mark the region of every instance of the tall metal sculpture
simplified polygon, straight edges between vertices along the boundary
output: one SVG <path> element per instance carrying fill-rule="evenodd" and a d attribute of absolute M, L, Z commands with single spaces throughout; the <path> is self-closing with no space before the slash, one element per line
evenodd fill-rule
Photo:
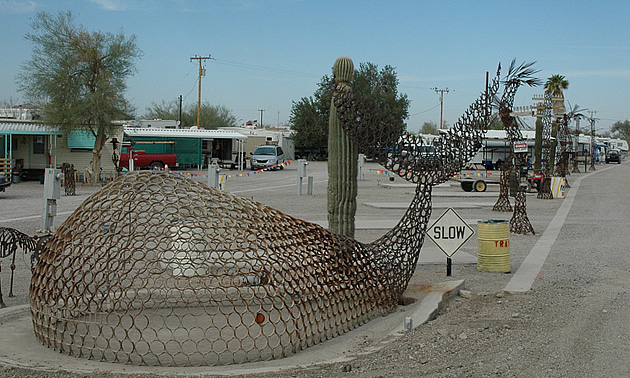
<path fill-rule="evenodd" d="M 504 126 L 509 144 L 510 151 L 501 168 L 500 185 L 499 197 L 493 208 L 493 211 L 506 212 L 512 211 L 512 207 L 509 199 L 509 194 L 510 176 L 514 177 L 517 184 L 520 180 L 519 164 L 515 164 L 514 143 L 524 140 L 516 119 L 512 114 L 514 99 L 518 90 L 522 85 L 535 86 L 540 85 L 540 80 L 532 76 L 539 71 L 531 68 L 535 62 L 521 64 L 518 67 L 513 59 L 504 80 L 504 91 L 499 103 L 499 116 Z"/>
<path fill-rule="evenodd" d="M 521 85 L 535 86 L 540 85 L 540 80 L 533 76 L 539 71 L 532 68 L 534 62 L 517 65 L 514 59 L 509 68 L 504 84 L 504 92 L 499 104 L 499 115 L 506 131 L 506 135 L 510 143 L 510 153 L 504 164 L 500 183 L 502 187 L 499 199 L 492 210 L 499 211 L 511 211 L 508 195 L 509 175 L 513 176 L 516 184 L 514 213 L 510 221 L 510 232 L 524 234 L 530 233 L 534 234 L 534 230 L 527 216 L 526 205 L 525 187 L 521 185 L 521 166 L 523 158 L 521 153 L 514 153 L 514 143 L 519 142 L 524 142 L 517 119 L 512 114 L 515 94 Z"/>
<path fill-rule="evenodd" d="M 581 119 L 585 118 L 584 115 L 576 111 L 573 118 L 575 119 L 576 125 L 574 142 L 573 155 L 573 162 L 572 173 L 580 173 L 579 166 L 578 156 L 579 150 L 579 139 L 580 131 L 579 124 Z"/>
<path fill-rule="evenodd" d="M 551 154 L 552 140 L 551 136 L 553 117 L 552 94 L 546 91 L 543 97 L 534 97 L 534 100 L 543 100 L 543 102 L 534 107 L 538 110 L 535 116 L 542 119 L 542 164 L 541 164 L 543 176 L 544 176 L 537 197 L 539 199 L 553 199 L 551 188 L 551 179 L 550 179 L 552 171 L 551 160 Z"/>
<path fill-rule="evenodd" d="M 595 153 L 596 149 L 595 136 L 595 123 L 597 119 L 593 117 L 593 112 L 591 112 L 591 117 L 587 118 L 590 124 L 590 163 L 589 170 L 593 171 L 596 170 L 595 165 L 595 161 L 596 157 Z"/>
<path fill-rule="evenodd" d="M 76 195 L 76 181 L 75 177 L 76 171 L 73 164 L 64 163 L 62 167 L 64 176 L 63 181 L 65 195 L 69 195 L 73 196 Z"/>
<path fill-rule="evenodd" d="M 30 291 L 34 331 L 41 343 L 66 354 L 99 360 L 144 365 L 198 366 L 249 362 L 283 357 L 348 331 L 395 308 L 415 269 L 431 212 L 431 186 L 447 180 L 475 155 L 487 125 L 492 98 L 499 87 L 498 77 L 454 126 L 425 151 L 421 140 L 388 126 L 387 112 L 364 108 L 348 87 L 339 86 L 335 104 L 346 131 L 363 151 L 371 151 L 384 166 L 419 186 L 409 208 L 396 227 L 374 243 L 365 244 L 250 200 L 214 189 L 190 179 L 159 171 L 134 172 L 124 175 L 87 199 L 66 221 L 46 245 L 33 274 Z"/>
<path fill-rule="evenodd" d="M 512 211 L 512 207 L 509 198 L 509 194 L 510 174 L 513 170 L 513 166 L 512 162 L 513 158 L 513 154 L 511 151 L 510 153 L 501 167 L 499 182 L 499 196 L 492 210 L 500 212 L 508 212 Z"/>
<path fill-rule="evenodd" d="M 563 114 L 562 118 L 558 123 L 557 141 L 556 160 L 557 161 L 556 172 L 558 176 L 564 178 L 566 187 L 570 187 L 569 183 L 566 177 L 571 173 L 569 169 L 569 159 L 573 152 L 573 141 L 569 129 L 569 123 L 575 117 L 571 110 L 570 112 Z"/>

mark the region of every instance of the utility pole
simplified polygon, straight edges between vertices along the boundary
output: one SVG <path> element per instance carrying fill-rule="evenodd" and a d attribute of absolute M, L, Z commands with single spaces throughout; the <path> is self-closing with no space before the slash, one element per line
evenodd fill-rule
<path fill-rule="evenodd" d="M 259 109 L 260 113 L 260 126 L 261 128 L 265 127 L 263 125 L 263 114 L 265 110 L 263 109 Z"/>
<path fill-rule="evenodd" d="M 440 120 L 439 129 L 443 129 L 443 97 L 444 93 L 448 93 L 449 89 L 446 87 L 445 89 L 431 88 L 437 93 L 439 93 L 440 97 L 439 96 L 440 104 Z"/>
<path fill-rule="evenodd" d="M 595 165 L 595 126 L 596 118 L 594 118 L 596 111 L 590 111 L 590 118 L 589 118 L 591 130 L 590 129 L 591 143 L 591 164 L 589 168 L 589 170 L 596 170 Z"/>
<path fill-rule="evenodd" d="M 199 74 L 198 81 L 199 79 L 198 90 L 198 96 L 197 119 L 197 127 L 201 129 L 200 121 L 200 117 L 201 95 L 201 80 L 202 76 L 205 76 L 205 70 L 202 66 L 202 61 L 205 60 L 211 59 L 213 58 L 209 55 L 204 57 L 205 56 L 199 56 L 195 55 L 195 56 L 190 58 L 191 61 L 196 60 L 198 60 L 199 64 Z"/>
<path fill-rule="evenodd" d="M 183 98 L 181 94 L 179 97 L 179 101 L 178 118 L 178 128 L 181 128 L 182 118 L 182 106 Z"/>

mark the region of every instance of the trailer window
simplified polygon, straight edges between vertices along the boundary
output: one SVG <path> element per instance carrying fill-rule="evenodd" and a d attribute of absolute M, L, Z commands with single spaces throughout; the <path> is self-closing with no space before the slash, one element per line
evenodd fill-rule
<path fill-rule="evenodd" d="M 35 136 L 33 139 L 33 154 L 43 154 L 45 153 L 45 149 L 44 136 Z"/>

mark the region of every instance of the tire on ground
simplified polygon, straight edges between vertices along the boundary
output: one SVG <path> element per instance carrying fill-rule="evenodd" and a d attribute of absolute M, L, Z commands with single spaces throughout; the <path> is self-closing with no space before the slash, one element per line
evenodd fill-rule
<path fill-rule="evenodd" d="M 474 190 L 477 192 L 485 192 L 487 188 L 487 184 L 482 180 L 476 180 L 474 184 Z"/>
<path fill-rule="evenodd" d="M 164 168 L 164 164 L 162 162 L 156 161 L 157 162 L 152 162 L 150 165 L 150 169 L 162 169 Z"/>
<path fill-rule="evenodd" d="M 473 190 L 473 183 L 474 182 L 466 180 L 468 181 L 461 181 L 461 185 L 460 183 L 462 189 L 467 192 L 472 192 Z"/>

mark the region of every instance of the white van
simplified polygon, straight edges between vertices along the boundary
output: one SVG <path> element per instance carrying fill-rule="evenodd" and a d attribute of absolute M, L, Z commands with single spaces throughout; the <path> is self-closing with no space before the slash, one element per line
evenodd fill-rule
<path fill-rule="evenodd" d="M 250 166 L 252 170 L 257 170 L 272 167 L 276 169 L 278 165 L 285 162 L 285 155 L 283 150 L 280 146 L 272 145 L 264 145 L 256 148 L 252 155 L 250 162 Z M 284 170 L 284 168 L 281 164 L 279 168 Z"/>

